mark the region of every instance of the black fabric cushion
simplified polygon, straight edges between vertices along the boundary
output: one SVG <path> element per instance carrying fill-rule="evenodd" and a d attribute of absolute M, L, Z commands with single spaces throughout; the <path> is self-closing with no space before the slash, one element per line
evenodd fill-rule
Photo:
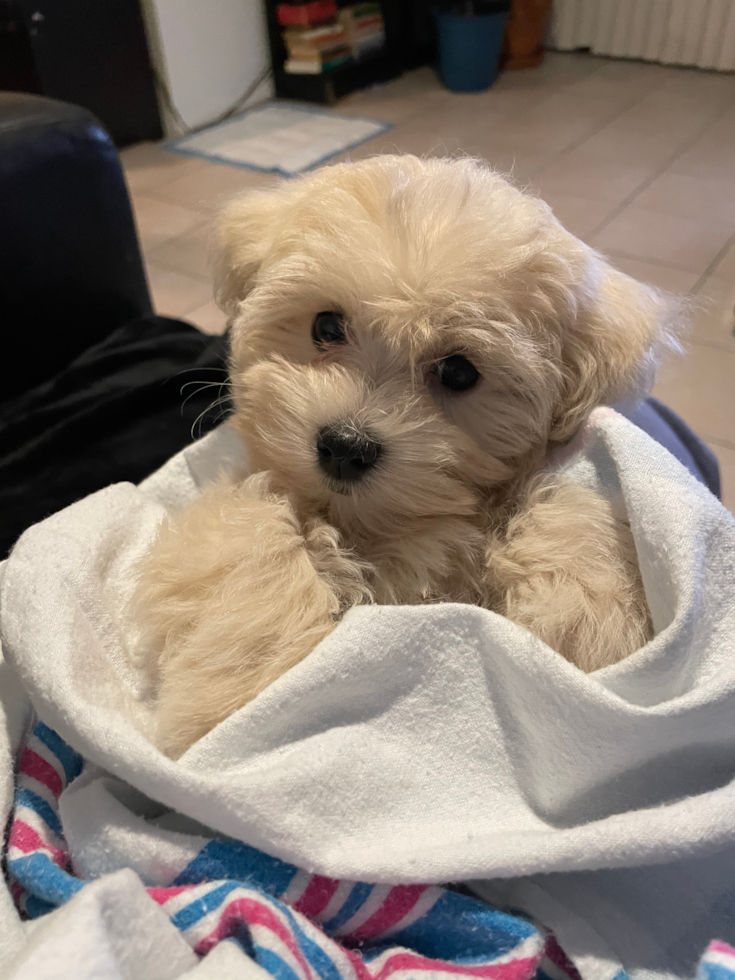
<path fill-rule="evenodd" d="M 225 388 L 218 387 L 226 380 L 227 338 L 206 336 L 184 322 L 152 315 L 129 322 L 86 351 L 56 377 L 5 403 L 0 411 L 0 560 L 25 528 L 86 495 L 117 481 L 139 482 L 195 438 L 209 430 L 230 411 Z M 207 410 L 224 393 L 225 401 Z"/>

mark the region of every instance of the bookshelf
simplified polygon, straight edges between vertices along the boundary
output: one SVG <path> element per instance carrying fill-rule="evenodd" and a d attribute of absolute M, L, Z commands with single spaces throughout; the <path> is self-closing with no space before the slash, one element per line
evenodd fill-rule
<path fill-rule="evenodd" d="M 405 70 L 428 62 L 433 59 L 434 41 L 428 0 L 381 0 L 385 26 L 386 42 L 384 48 L 360 60 L 341 65 L 317 75 L 296 75 L 285 72 L 282 67 L 288 55 L 282 38 L 282 27 L 278 22 L 276 11 L 278 0 L 265 0 L 267 23 L 276 95 L 280 98 L 330 104 L 353 92 L 397 77 Z M 349 6 L 355 0 L 337 0 L 340 8 Z"/>

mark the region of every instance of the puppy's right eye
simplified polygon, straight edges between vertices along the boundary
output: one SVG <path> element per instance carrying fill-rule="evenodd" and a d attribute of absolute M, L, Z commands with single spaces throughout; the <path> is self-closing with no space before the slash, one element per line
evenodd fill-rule
<path fill-rule="evenodd" d="M 344 327 L 344 317 L 339 313 L 332 311 L 322 311 L 316 315 L 312 325 L 312 339 L 316 346 L 321 347 L 328 345 L 341 344 L 347 342 Z"/>
<path fill-rule="evenodd" d="M 438 362 L 437 368 L 439 379 L 443 387 L 454 392 L 464 392 L 474 387 L 480 379 L 480 374 L 471 362 L 465 357 L 461 355 L 452 355 Z"/>

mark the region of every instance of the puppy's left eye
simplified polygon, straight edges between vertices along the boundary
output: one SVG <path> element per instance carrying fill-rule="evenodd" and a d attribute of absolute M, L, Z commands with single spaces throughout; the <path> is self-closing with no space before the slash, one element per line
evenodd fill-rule
<path fill-rule="evenodd" d="M 465 357 L 461 355 L 451 355 L 437 363 L 437 371 L 440 382 L 444 388 L 456 392 L 462 392 L 470 389 L 476 385 L 480 378 L 480 374 L 471 362 Z"/>
<path fill-rule="evenodd" d="M 344 327 L 344 317 L 339 313 L 332 311 L 322 311 L 316 315 L 312 325 L 312 339 L 318 347 L 335 344 L 342 344 L 346 342 L 346 337 Z"/>

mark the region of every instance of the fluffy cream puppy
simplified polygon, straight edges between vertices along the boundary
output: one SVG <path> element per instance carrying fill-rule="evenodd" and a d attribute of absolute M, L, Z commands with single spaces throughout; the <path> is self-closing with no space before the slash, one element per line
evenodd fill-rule
<path fill-rule="evenodd" d="M 672 313 L 660 295 L 615 270 L 560 225 L 547 206 L 476 161 L 384 156 L 353 164 L 338 165 L 235 202 L 224 212 L 220 229 L 220 301 L 232 319 L 231 377 L 236 427 L 249 452 L 252 476 L 212 486 L 191 508 L 165 521 L 142 570 L 138 606 L 159 684 L 159 735 L 162 748 L 174 757 L 308 654 L 353 604 L 455 601 L 483 605 L 526 627 L 585 672 L 624 658 L 647 641 L 651 627 L 630 530 L 595 493 L 543 471 L 550 448 L 568 441 L 593 408 L 641 390 L 661 350 L 674 342 Z"/>

